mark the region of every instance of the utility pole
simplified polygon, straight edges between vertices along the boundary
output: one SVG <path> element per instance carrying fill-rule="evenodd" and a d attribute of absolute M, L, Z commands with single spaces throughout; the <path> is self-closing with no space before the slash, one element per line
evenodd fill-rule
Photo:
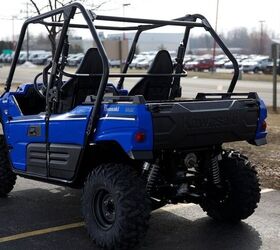
<path fill-rule="evenodd" d="M 14 16 L 12 16 L 12 39 L 13 49 L 15 49 L 15 36 L 14 25 L 14 21 L 16 17 Z"/>
<path fill-rule="evenodd" d="M 16 45 L 15 36 L 15 20 L 22 20 L 19 18 L 16 17 L 18 16 L 14 16 L 13 14 L 13 16 L 9 18 L 3 17 L 0 18 L 1 20 L 5 20 L 13 22 L 12 23 L 12 27 L 11 31 L 12 29 L 12 34 L 11 41 L 13 45 L 13 50 L 14 50 L 16 46 L 14 45 Z"/>
<path fill-rule="evenodd" d="M 265 21 L 263 20 L 258 21 L 260 22 L 260 47 L 259 52 L 262 56 L 264 53 L 264 38 L 263 40 L 264 32 L 263 28 Z"/>
<path fill-rule="evenodd" d="M 27 27 L 26 34 L 26 52 L 27 56 L 26 61 L 28 61 L 29 57 L 29 44 L 30 38 L 28 29 Z M 23 13 L 26 20 L 27 19 L 29 18 L 29 3 L 30 2 L 26 1 L 25 6 L 25 10 L 21 10 L 20 13 Z"/>
<path fill-rule="evenodd" d="M 26 48 L 27 56 L 26 61 L 30 60 L 29 59 L 29 32 L 27 27 L 26 40 Z M 26 19 L 30 18 L 29 17 L 29 10 L 28 6 L 29 4 L 30 3 L 26 2 Z"/>
<path fill-rule="evenodd" d="M 123 49 L 125 44 L 126 37 L 125 36 L 125 31 L 123 31 L 122 39 L 120 39 L 120 49 L 119 47 L 120 55 L 120 72 L 122 72 L 122 69 L 124 65 L 123 63 L 124 57 Z M 123 3 L 122 6 L 123 13 L 123 17 L 125 17 L 125 7 L 127 7 L 131 5 L 130 3 Z M 125 26 L 125 24 L 123 21 L 123 26 Z"/>
<path fill-rule="evenodd" d="M 216 13 L 215 28 L 215 32 L 217 33 L 218 28 L 218 24 L 219 8 L 219 0 L 217 0 L 216 5 Z M 214 65 L 216 54 L 216 44 L 217 46 L 216 40 L 214 40 L 213 49 L 213 65 L 212 72 L 214 72 Z"/>
<path fill-rule="evenodd" d="M 122 5 L 123 13 L 123 17 L 125 17 L 125 7 L 127 7 L 131 5 L 130 3 L 125 3 Z M 123 31 L 123 40 L 125 40 L 125 31 Z"/>
<path fill-rule="evenodd" d="M 279 49 L 280 45 L 276 43 L 273 43 L 272 46 L 271 50 L 272 50 L 273 68 L 273 97 L 273 111 L 277 111 L 277 81 L 278 69 L 277 60 L 279 56 Z"/>

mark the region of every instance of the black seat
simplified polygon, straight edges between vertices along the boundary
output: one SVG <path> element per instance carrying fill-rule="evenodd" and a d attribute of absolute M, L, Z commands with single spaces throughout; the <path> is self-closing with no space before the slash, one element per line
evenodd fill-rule
<path fill-rule="evenodd" d="M 130 96 L 137 95 L 143 95 L 146 100 L 167 100 L 168 98 L 172 83 L 172 76 L 165 76 L 153 77 L 145 76 L 133 87 L 129 93 Z M 155 57 L 153 62 L 147 72 L 153 74 L 173 74 L 173 64 L 169 52 L 165 50 L 160 50 Z"/>
<path fill-rule="evenodd" d="M 83 103 L 88 95 L 97 95 L 97 91 L 98 91 L 101 79 L 102 76 L 97 76 L 93 77 L 75 77 L 68 80 L 61 88 L 61 97 L 59 106 L 58 113 L 62 113 L 66 112 Z M 79 67 L 76 72 L 78 74 L 103 74 L 103 67 L 102 60 L 97 48 L 91 48 L 87 50 L 87 51 Z"/>

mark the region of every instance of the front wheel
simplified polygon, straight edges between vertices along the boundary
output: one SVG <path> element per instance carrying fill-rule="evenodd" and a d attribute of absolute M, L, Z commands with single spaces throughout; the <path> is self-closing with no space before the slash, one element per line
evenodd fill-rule
<path fill-rule="evenodd" d="M 132 249 L 144 236 L 148 227 L 148 223 L 150 215 L 150 206 L 148 197 L 146 193 L 145 186 L 140 177 L 127 165 L 117 164 L 112 164 L 101 165 L 92 171 L 88 177 L 84 187 L 82 199 L 82 208 L 86 226 L 90 236 L 95 242 L 99 246 L 106 249 Z"/>
<path fill-rule="evenodd" d="M 12 190 L 15 184 L 16 180 L 16 176 L 12 171 L 8 157 L 8 154 L 5 142 L 4 137 L 3 135 L 0 135 L 0 197 L 6 197 L 8 193 Z"/>
<path fill-rule="evenodd" d="M 260 187 L 257 173 L 247 158 L 234 151 L 231 151 L 223 153 L 223 158 L 219 163 L 220 172 L 222 180 L 221 188 L 217 189 L 208 189 L 206 193 L 206 197 L 200 205 L 208 215 L 218 221 L 237 222 L 248 217 L 253 214 L 260 199 Z"/>

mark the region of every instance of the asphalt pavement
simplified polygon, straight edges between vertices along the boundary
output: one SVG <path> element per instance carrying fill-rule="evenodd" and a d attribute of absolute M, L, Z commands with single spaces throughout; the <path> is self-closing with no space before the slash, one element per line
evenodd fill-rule
<path fill-rule="evenodd" d="M 19 178 L 15 188 L 7 199 L 0 199 L 0 249 L 27 250 L 38 249 L 67 250 L 72 249 L 99 250 L 90 240 L 84 227 L 80 211 L 80 197 L 81 191 L 42 183 Z M 219 224 L 206 216 L 199 206 L 192 204 L 168 206 L 153 212 L 148 233 L 138 250 L 215 250 L 235 249 L 242 250 L 252 250 L 263 249 L 278 250 L 280 243 L 280 192 L 275 190 L 263 189 L 261 201 L 257 210 L 250 218 L 236 225 Z"/>

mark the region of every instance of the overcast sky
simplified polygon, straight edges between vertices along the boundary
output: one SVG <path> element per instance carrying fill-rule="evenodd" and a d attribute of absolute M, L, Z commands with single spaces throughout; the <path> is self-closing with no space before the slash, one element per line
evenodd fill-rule
<path fill-rule="evenodd" d="M 121 16 L 123 13 L 122 3 L 131 3 L 131 5 L 125 8 L 125 15 L 128 16 L 145 18 L 168 19 L 179 17 L 188 14 L 199 13 L 205 15 L 209 20 L 213 27 L 215 23 L 216 7 L 217 0 L 133 0 L 122 1 L 112 0 L 101 8 L 107 10 L 100 13 L 102 14 L 113 15 L 117 15 Z M 264 20 L 266 28 L 280 35 L 280 0 L 220 0 L 218 30 L 220 32 L 225 32 L 235 27 L 245 27 L 258 30 L 260 29 L 260 20 Z M 12 20 L 3 20 L 12 16 L 21 17 L 25 16 L 22 12 L 26 8 L 23 0 L 10 0 L 6 1 L 2 0 L 2 4 L 0 10 L 0 39 L 12 39 Z M 14 33 L 18 34 L 22 23 L 19 19 L 14 22 Z M 40 3 L 47 0 L 36 0 Z M 101 0 L 95 1 L 97 4 Z"/>

